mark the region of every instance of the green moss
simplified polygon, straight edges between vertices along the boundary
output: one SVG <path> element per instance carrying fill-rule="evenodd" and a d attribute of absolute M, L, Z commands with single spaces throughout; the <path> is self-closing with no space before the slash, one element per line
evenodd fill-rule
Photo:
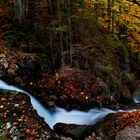
<path fill-rule="evenodd" d="M 100 66 L 100 70 L 103 72 L 109 73 L 113 70 L 111 66 L 112 65 L 102 66 L 104 65 Z"/>
<path fill-rule="evenodd" d="M 109 87 L 110 91 L 110 93 L 114 93 L 116 89 L 115 82 L 113 78 L 111 76 L 108 80 L 107 78 L 107 83 Z"/>
<path fill-rule="evenodd" d="M 55 20 L 57 21 L 52 21 L 47 28 L 49 30 L 57 32 L 67 32 L 68 30 L 68 26 L 64 24 L 59 22 L 60 21 Z"/>
<path fill-rule="evenodd" d="M 140 126 L 140 122 L 136 122 L 136 125 Z"/>
<path fill-rule="evenodd" d="M 13 33 L 8 33 L 6 34 L 5 35 L 5 39 L 8 43 L 7 42 L 7 47 L 11 49 L 16 48 L 20 47 L 19 46 L 19 44 L 18 37 Z"/>
<path fill-rule="evenodd" d="M 0 140 L 8 140 L 11 139 L 7 136 L 10 135 L 6 132 L 2 131 L 1 133 L 0 131 Z"/>

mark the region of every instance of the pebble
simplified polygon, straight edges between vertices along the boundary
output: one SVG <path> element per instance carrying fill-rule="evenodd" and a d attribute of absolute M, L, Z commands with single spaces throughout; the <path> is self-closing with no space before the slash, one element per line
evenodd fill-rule
<path fill-rule="evenodd" d="M 6 57 L 5 54 L 0 54 L 0 58 L 5 58 Z"/>

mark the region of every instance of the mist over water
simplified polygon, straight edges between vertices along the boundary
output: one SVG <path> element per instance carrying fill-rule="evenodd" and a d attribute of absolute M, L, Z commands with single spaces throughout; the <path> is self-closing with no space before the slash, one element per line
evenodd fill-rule
<path fill-rule="evenodd" d="M 17 91 L 22 92 L 30 96 L 32 105 L 37 111 L 40 116 L 44 118 L 47 124 L 48 124 L 52 129 L 54 125 L 59 122 L 71 124 L 73 123 L 76 124 L 94 124 L 98 121 L 106 116 L 107 114 L 112 113 L 118 112 L 122 112 L 123 110 L 114 111 L 110 109 L 105 108 L 101 109 L 96 108 L 88 110 L 89 111 L 85 112 L 77 110 L 68 111 L 62 108 L 56 108 L 52 110 L 47 109 L 41 104 L 40 104 L 38 100 L 28 93 L 27 92 L 20 89 L 14 86 L 8 84 L 1 80 L 0 81 L 0 89 L 13 90 Z M 131 109 L 130 111 L 132 111 Z"/>

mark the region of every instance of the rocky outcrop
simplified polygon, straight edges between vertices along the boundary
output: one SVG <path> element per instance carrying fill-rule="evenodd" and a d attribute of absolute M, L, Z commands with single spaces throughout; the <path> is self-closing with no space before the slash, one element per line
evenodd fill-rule
<path fill-rule="evenodd" d="M 140 110 L 135 111 L 131 112 L 127 113 L 129 112 L 114 113 L 109 114 L 104 120 L 96 124 L 96 134 L 102 138 L 104 140 L 115 140 L 113 139 L 119 140 L 130 139 L 129 136 L 131 135 L 131 138 L 134 139 L 137 137 L 139 132 L 138 125 L 140 121 Z M 126 133 L 123 133 L 127 131 L 125 130 L 128 130 L 128 132 Z M 131 134 L 136 131 L 134 135 Z M 130 126 L 135 126 L 135 128 L 133 127 Z M 130 134 L 127 133 L 129 133 L 130 131 Z"/>
<path fill-rule="evenodd" d="M 135 123 L 127 126 L 123 129 L 118 132 L 115 138 L 117 140 L 136 140 L 140 139 L 140 121 L 139 123 Z"/>
<path fill-rule="evenodd" d="M 20 84 L 18 85 L 25 85 L 31 81 L 35 80 L 40 76 L 41 68 L 40 62 L 38 57 L 34 54 L 30 54 L 18 52 L 11 51 L 3 47 L 0 50 L 0 77 L 7 80 L 5 81 L 9 81 L 8 80 L 12 82 L 12 80 L 18 83 Z"/>
<path fill-rule="evenodd" d="M 95 126 L 93 125 L 83 125 L 69 124 L 57 123 L 54 127 L 54 132 L 55 130 L 58 134 L 66 136 L 72 138 L 73 140 L 84 139 L 87 137 L 88 137 L 88 135 L 92 134 L 93 130 L 94 132 Z"/>
<path fill-rule="evenodd" d="M 138 140 L 140 137 L 140 124 L 139 126 L 140 120 L 140 110 L 138 110 L 128 113 L 129 112 L 112 113 L 107 116 L 101 121 L 97 123 L 94 125 L 82 125 L 68 124 L 58 123 L 54 126 L 54 130 L 60 135 L 63 135 L 71 138 L 75 140 L 79 140 L 83 139 L 88 140 Z"/>

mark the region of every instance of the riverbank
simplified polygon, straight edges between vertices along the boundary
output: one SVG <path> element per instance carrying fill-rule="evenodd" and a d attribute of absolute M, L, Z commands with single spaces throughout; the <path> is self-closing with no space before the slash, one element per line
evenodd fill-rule
<path fill-rule="evenodd" d="M 30 97 L 24 93 L 15 91 L 5 90 L 0 90 L 0 98 L 1 102 L 0 106 L 1 124 L 0 122 L 1 129 L 0 134 L 0 138 L 3 138 L 3 140 L 7 140 L 11 138 L 14 139 L 29 139 L 27 140 L 41 139 L 45 140 L 46 139 L 53 139 L 51 140 L 58 139 L 63 140 L 63 139 L 67 140 L 72 137 L 72 140 L 82 140 L 80 139 L 89 140 L 93 140 L 91 139 L 100 140 L 112 140 L 117 139 L 115 140 L 131 139 L 137 140 L 139 136 L 140 126 L 139 127 L 140 119 L 140 110 L 138 109 L 135 111 L 131 110 L 131 112 L 110 113 L 108 116 L 103 119 L 99 121 L 97 121 L 100 118 L 96 117 L 97 120 L 92 120 L 96 122 L 95 124 L 89 123 L 89 125 L 83 125 L 69 124 L 59 123 L 55 124 L 54 129 L 54 130 L 50 129 L 50 127 L 46 124 L 45 120 L 51 121 L 49 120 L 51 119 L 45 119 L 40 117 L 37 112 L 38 110 L 39 109 L 35 110 L 32 106 Z M 4 85 L 0 85 L 1 87 L 2 88 L 15 89 L 17 88 L 12 87 L 8 87 L 8 85 L 2 84 Z M 90 118 L 94 118 L 95 113 L 91 114 Z M 126 130 L 128 134 L 126 136 Z M 62 117 L 64 117 L 62 112 Z M 86 120 L 86 115 L 84 119 Z M 40 108 L 39 106 L 36 107 Z M 54 113 L 53 116 L 55 115 Z"/>
<path fill-rule="evenodd" d="M 0 77 L 7 82 L 11 83 L 20 87 L 30 92 L 34 96 L 40 100 L 46 107 L 51 108 L 57 106 L 68 109 L 68 110 L 73 109 L 86 110 L 95 107 L 107 107 L 112 109 L 127 108 L 129 104 L 133 102 L 132 98 L 132 94 L 139 82 L 133 75 L 126 73 L 122 71 L 121 76 L 119 73 L 113 74 L 113 70 L 110 75 L 110 73 L 105 73 L 99 69 L 90 73 L 89 71 L 83 70 L 76 68 L 65 67 L 60 69 L 52 70 L 48 70 L 48 72 L 44 72 L 42 68 L 44 65 L 39 57 L 34 54 L 11 51 L 3 47 L 0 50 L 0 65 L 1 63 L 0 72 Z M 123 76 L 120 78 L 118 77 Z"/>
<path fill-rule="evenodd" d="M 79 140 L 83 139 L 88 140 L 138 140 L 140 137 L 139 132 L 140 134 L 140 110 L 136 110 L 138 111 L 133 111 L 130 113 L 126 112 L 116 113 L 111 113 L 105 117 L 102 121 L 97 122 L 95 125 L 91 125 L 87 126 L 87 125 L 82 126 L 84 125 L 67 124 L 59 123 L 54 126 L 54 130 L 60 134 L 64 134 L 66 136 L 71 136 L 74 140 L 79 139 Z M 80 132 L 79 130 L 80 128 Z"/>

